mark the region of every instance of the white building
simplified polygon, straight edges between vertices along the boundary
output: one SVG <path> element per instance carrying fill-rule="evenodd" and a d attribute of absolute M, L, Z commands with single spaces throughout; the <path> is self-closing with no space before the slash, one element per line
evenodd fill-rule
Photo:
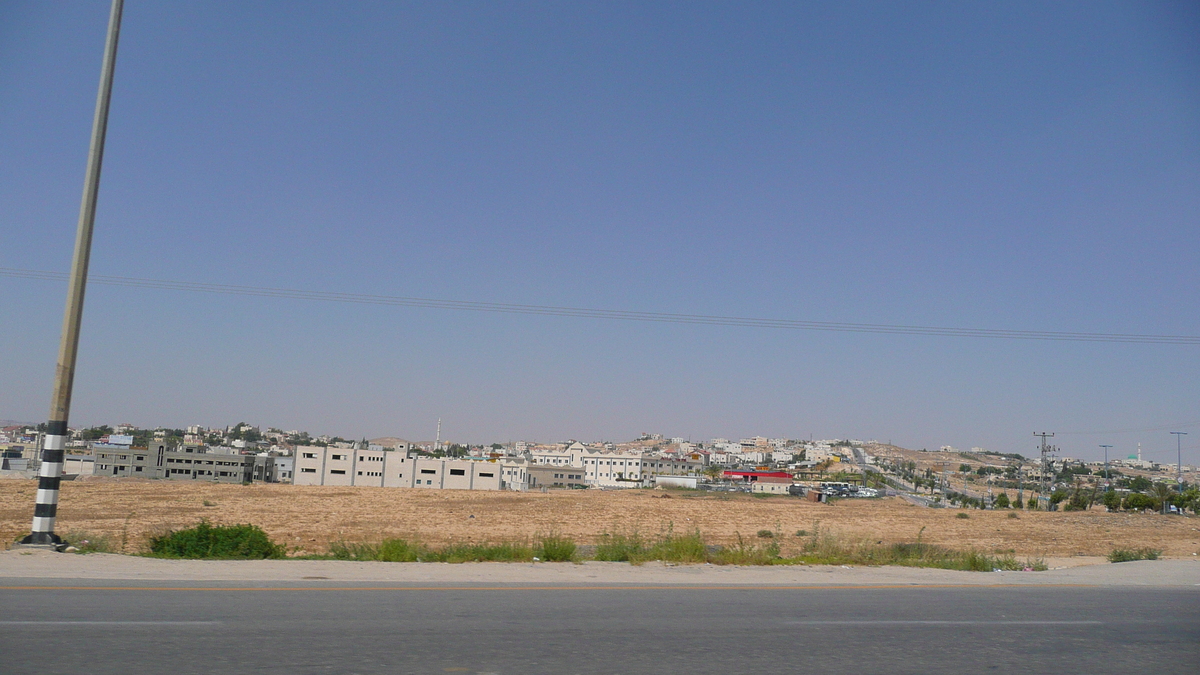
<path fill-rule="evenodd" d="M 500 464 L 494 460 L 486 461 L 421 457 L 409 451 L 388 451 L 376 446 L 366 449 L 350 449 L 313 446 L 299 446 L 296 451 L 293 483 L 297 485 L 324 485 L 421 488 L 436 489 L 499 490 L 504 488 Z"/>

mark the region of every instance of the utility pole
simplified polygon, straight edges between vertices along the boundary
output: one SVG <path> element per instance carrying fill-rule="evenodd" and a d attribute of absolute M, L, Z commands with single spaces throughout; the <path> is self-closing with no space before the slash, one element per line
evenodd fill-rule
<path fill-rule="evenodd" d="M 38 487 L 30 535 L 21 540 L 21 544 L 42 547 L 58 547 L 64 543 L 54 532 L 73 384 L 83 306 L 111 95 L 123 0 L 113 0 L 111 9 L 96 106 L 80 213 L 65 311 L 48 425 L 42 445 Z"/>
<path fill-rule="evenodd" d="M 1105 465 L 1106 491 L 1109 489 L 1111 481 L 1110 477 L 1109 466 L 1109 459 L 1108 457 L 1109 449 L 1113 447 L 1112 445 L 1106 445 L 1102 444 L 1098 447 L 1104 448 L 1105 458 Z"/>
<path fill-rule="evenodd" d="M 1049 493 L 1050 477 L 1050 464 L 1049 457 L 1050 449 L 1045 440 L 1050 437 L 1054 437 L 1054 433 L 1037 432 L 1033 435 L 1041 437 L 1041 494 L 1038 502 L 1045 500 L 1045 510 L 1050 511 Z"/>
<path fill-rule="evenodd" d="M 1018 496 L 1017 498 L 1019 506 L 1017 507 L 1024 510 L 1025 506 L 1023 495 L 1023 479 L 1022 475 L 1023 463 L 1019 460 L 1016 467 Z"/>
<path fill-rule="evenodd" d="M 1187 432 L 1182 432 L 1174 431 L 1169 433 L 1176 435 L 1177 441 L 1177 486 L 1178 490 L 1181 495 L 1183 491 L 1182 474 L 1181 449 L 1181 439 L 1182 435 L 1187 435 Z"/>

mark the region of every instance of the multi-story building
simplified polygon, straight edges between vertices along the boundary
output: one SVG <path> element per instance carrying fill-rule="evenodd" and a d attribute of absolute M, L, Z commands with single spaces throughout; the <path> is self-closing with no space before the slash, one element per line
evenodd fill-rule
<path fill-rule="evenodd" d="M 144 448 L 120 445 L 94 444 L 93 449 L 95 455 L 94 476 L 162 478 L 174 480 L 198 480 L 227 483 L 244 483 L 253 481 L 254 456 L 235 454 L 218 448 L 190 445 L 176 447 L 155 441 Z"/>
<path fill-rule="evenodd" d="M 365 449 L 349 449 L 314 446 L 300 446 L 296 449 L 293 483 L 297 485 L 332 485 L 386 487 L 405 487 L 434 489 L 503 490 L 500 461 L 495 460 L 450 459 L 422 457 L 411 451 L 390 451 L 377 446 Z"/>

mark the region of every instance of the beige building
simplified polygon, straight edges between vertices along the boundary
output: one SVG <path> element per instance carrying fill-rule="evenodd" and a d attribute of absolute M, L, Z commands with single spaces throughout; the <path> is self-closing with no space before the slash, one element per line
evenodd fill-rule
<path fill-rule="evenodd" d="M 377 446 L 366 449 L 351 449 L 315 446 L 300 446 L 296 448 L 293 484 L 300 485 L 399 487 L 434 489 L 503 490 L 502 468 L 496 460 L 471 460 L 422 457 L 409 450 L 387 450 Z"/>
<path fill-rule="evenodd" d="M 703 472 L 704 464 L 703 458 L 686 455 L 682 458 L 667 457 L 658 454 L 633 450 L 611 450 L 586 446 L 577 442 L 563 448 L 538 449 L 530 454 L 534 464 L 556 467 L 562 470 L 553 473 L 570 474 L 572 469 L 583 474 L 583 479 L 587 484 L 605 487 L 639 487 L 649 484 L 656 475 L 697 475 Z"/>
<path fill-rule="evenodd" d="M 793 480 L 789 478 L 776 477 L 770 476 L 760 476 L 757 480 L 751 483 L 751 490 L 753 493 L 776 494 L 789 494 L 789 488 L 793 485 Z"/>

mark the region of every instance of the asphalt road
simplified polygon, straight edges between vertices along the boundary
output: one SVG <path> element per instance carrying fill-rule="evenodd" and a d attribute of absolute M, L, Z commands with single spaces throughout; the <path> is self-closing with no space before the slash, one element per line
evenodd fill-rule
<path fill-rule="evenodd" d="M 317 580 L 278 586 L 267 584 L 10 579 L 0 581 L 0 674 L 117 673 L 493 673 L 1152 673 L 1191 672 L 1200 658 L 1200 587 L 797 587 L 575 586 L 571 587 L 350 585 Z"/>

